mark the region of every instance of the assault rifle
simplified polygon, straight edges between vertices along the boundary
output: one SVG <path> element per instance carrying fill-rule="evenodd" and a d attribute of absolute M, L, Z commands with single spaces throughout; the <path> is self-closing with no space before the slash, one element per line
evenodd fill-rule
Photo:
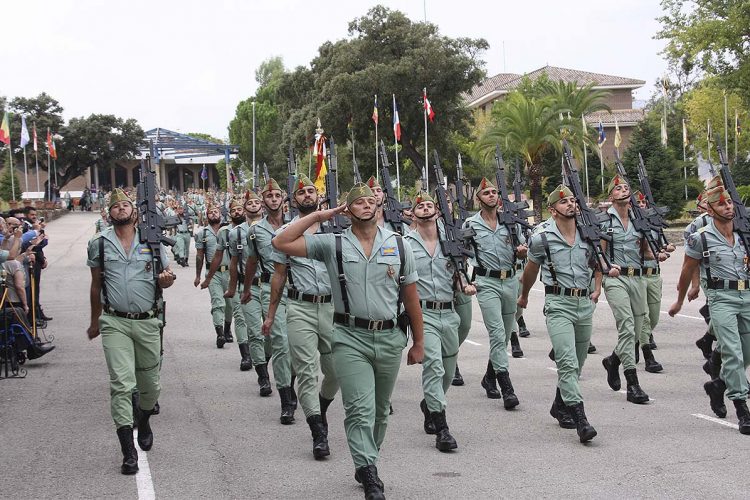
<path fill-rule="evenodd" d="M 389 171 L 389 161 L 384 143 L 381 139 L 381 177 L 384 194 L 384 221 L 391 224 L 399 234 L 404 235 L 403 224 L 410 225 L 412 222 L 403 216 L 402 210 L 410 208 L 408 204 L 402 204 L 398 199 L 394 193 Z"/>
<path fill-rule="evenodd" d="M 588 207 L 580 182 L 578 171 L 576 167 L 567 141 L 563 139 L 563 165 L 567 185 L 573 193 L 577 203 L 578 209 L 576 215 L 576 225 L 582 240 L 590 246 L 594 255 L 594 265 L 604 274 L 609 273 L 612 265 L 603 250 L 601 244 L 602 239 L 612 245 L 613 238 L 601 230 L 600 223 L 606 214 Z"/>
<path fill-rule="evenodd" d="M 360 173 L 356 159 L 353 158 L 353 162 L 352 165 L 354 181 L 355 184 L 360 183 L 362 182 L 362 178 Z"/>
<path fill-rule="evenodd" d="M 632 185 L 627 179 L 626 171 L 620 159 L 619 152 L 615 148 L 615 163 L 619 176 L 626 180 L 630 188 L 630 207 L 631 221 L 635 230 L 641 233 L 641 234 L 648 244 L 656 260 L 661 249 L 659 243 L 653 234 L 652 230 L 661 229 L 652 225 L 648 217 L 647 211 L 639 206 L 633 190 Z"/>
<path fill-rule="evenodd" d="M 644 162 L 641 154 L 639 154 L 638 176 L 641 187 L 641 191 L 645 197 L 648 205 L 647 216 L 649 221 L 657 235 L 657 241 L 660 247 L 665 248 L 669 243 L 664 233 L 664 229 L 668 227 L 665 217 L 668 212 L 668 207 L 657 207 L 653 195 Z"/>
<path fill-rule="evenodd" d="M 729 165 L 722 147 L 719 135 L 717 133 L 715 141 L 721 167 L 719 172 L 721 176 L 725 191 L 728 192 L 733 203 L 734 207 L 733 230 L 739 237 L 745 251 L 746 255 L 750 255 L 750 219 L 748 215 L 747 209 L 738 193 L 729 168 Z M 750 269 L 746 258 L 746 269 Z"/>
<path fill-rule="evenodd" d="M 516 159 L 513 185 L 514 201 L 519 211 L 518 216 L 528 220 L 529 215 L 530 216 L 534 214 L 526 210 L 529 206 L 527 201 L 522 201 L 522 194 L 524 183 L 521 177 L 520 167 L 520 163 L 518 159 Z M 525 238 L 528 241 L 531 231 L 527 228 L 523 226 L 522 231 Z"/>
<path fill-rule="evenodd" d="M 288 169 L 287 186 L 287 193 L 288 211 L 285 217 L 287 223 L 300 213 L 294 203 L 295 184 L 296 180 L 297 172 L 296 164 L 294 156 L 293 146 L 290 144 L 287 162 Z"/>
<path fill-rule="evenodd" d="M 468 249 L 465 243 L 464 235 L 466 234 L 462 228 L 462 223 L 455 218 L 449 207 L 448 200 L 448 194 L 443 185 L 443 173 L 440 164 L 438 153 L 434 150 L 434 169 L 436 180 L 436 186 L 435 191 L 438 205 L 444 224 L 445 238 L 440 237 L 440 232 L 438 227 L 438 235 L 442 253 L 452 261 L 455 272 L 463 275 L 466 279 L 466 283 L 472 282 L 467 273 L 466 257 L 473 257 L 473 252 Z"/>
<path fill-rule="evenodd" d="M 461 228 L 469 216 L 464 195 L 464 183 L 465 179 L 462 164 L 462 159 L 459 152 L 458 161 L 456 169 L 456 175 L 457 175 L 455 183 L 456 191 L 456 196 L 455 200 L 457 205 L 457 223 Z"/>
<path fill-rule="evenodd" d="M 270 179 L 269 171 L 267 166 L 265 162 L 263 165 L 264 183 L 264 185 L 268 183 Z"/>
<path fill-rule="evenodd" d="M 334 208 L 338 206 L 337 165 L 337 156 L 335 150 L 335 143 L 333 137 L 330 137 L 328 151 L 328 170 L 325 176 L 325 197 L 323 202 L 328 204 L 328 208 Z M 332 219 L 320 225 L 319 233 L 332 233 L 336 234 L 340 233 L 350 225 L 350 221 L 340 214 L 336 214 Z"/>
<path fill-rule="evenodd" d="M 505 175 L 505 166 L 500 149 L 499 145 L 496 145 L 495 157 L 496 165 L 496 180 L 502 205 L 502 209 L 498 213 L 498 221 L 506 227 L 511 237 L 511 243 L 513 246 L 515 256 L 515 249 L 520 243 L 516 226 L 520 225 L 522 229 L 531 230 L 532 228 L 525 217 L 525 209 L 528 205 L 510 201 L 507 186 Z"/>

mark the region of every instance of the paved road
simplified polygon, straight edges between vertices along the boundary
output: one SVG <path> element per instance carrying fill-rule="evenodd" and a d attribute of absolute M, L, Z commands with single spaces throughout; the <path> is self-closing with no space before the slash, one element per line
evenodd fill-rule
<path fill-rule="evenodd" d="M 56 350 L 40 360 L 27 363 L 28 377 L 22 380 L 0 380 L 0 486 L 5 496 L 21 498 L 150 498 L 153 492 L 157 498 L 361 498 L 344 437 L 340 398 L 330 408 L 332 457 L 322 463 L 312 460 L 310 432 L 299 410 L 296 426 L 279 425 L 279 397 L 259 398 L 254 372 L 240 373 L 236 343 L 220 351 L 214 348 L 207 293 L 193 289 L 194 268 L 177 268 L 177 284 L 167 291 L 168 310 L 161 398 L 162 414 L 153 418 L 156 445 L 150 453 L 140 452 L 150 467 L 150 477 L 142 470 L 135 478 L 119 475 L 120 452 L 109 414 L 108 376 L 99 340 L 87 341 L 89 272 L 85 266 L 85 249 L 97 215 L 73 213 L 50 224 L 49 267 L 42 280 L 44 310 L 55 318 L 47 333 L 55 335 Z M 745 498 L 750 439 L 727 426 L 694 415 L 713 416 L 701 386 L 706 378 L 700 368 L 703 360 L 693 343 L 706 329 L 697 311 L 700 304 L 688 304 L 678 319 L 663 314 L 656 332 L 657 358 L 666 368 L 658 376 L 639 370 L 642 385 L 654 402 L 640 407 L 626 402 L 625 395 L 608 389 L 600 359 L 614 347 L 616 334 L 609 306 L 602 302 L 596 310 L 594 341 L 600 352 L 590 356 L 582 377 L 587 413 L 600 434 L 588 447 L 579 444 L 574 431 L 560 429 L 548 414 L 556 379 L 541 311 L 543 294 L 536 291 L 525 318 L 533 336 L 522 340 L 526 358 L 511 360 L 511 375 L 522 405 L 512 412 L 503 411 L 500 401 L 487 400 L 478 384 L 487 363 L 488 341 L 477 306 L 472 332 L 460 355 L 460 365 L 468 385 L 449 391 L 448 421 L 459 444 L 458 452 L 443 455 L 434 448 L 434 438 L 423 434 L 420 411 L 420 368 L 403 365 L 393 399 L 394 409 L 379 468 L 389 498 L 537 498 L 541 497 L 630 498 Z M 674 297 L 674 288 L 682 256 L 680 248 L 665 266 L 665 311 Z M 732 407 L 725 422 L 737 425 Z"/>

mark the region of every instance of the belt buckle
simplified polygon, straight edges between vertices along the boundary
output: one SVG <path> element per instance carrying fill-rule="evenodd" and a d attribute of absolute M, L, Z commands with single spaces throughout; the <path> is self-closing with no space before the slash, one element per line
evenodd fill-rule
<path fill-rule="evenodd" d="M 382 328 L 384 320 L 370 320 L 367 329 L 372 331 L 373 330 L 382 330 Z"/>
<path fill-rule="evenodd" d="M 129 319 L 136 319 L 136 317 L 137 313 L 133 313 L 130 312 L 126 313 L 126 318 Z"/>
<path fill-rule="evenodd" d="M 571 290 L 571 295 L 574 297 L 580 297 L 581 295 L 581 291 L 583 290 L 576 288 L 572 289 Z"/>
<path fill-rule="evenodd" d="M 633 277 L 635 274 L 635 269 L 631 267 L 632 268 L 628 268 L 628 272 L 627 273 L 628 277 Z"/>
<path fill-rule="evenodd" d="M 737 283 L 737 290 L 740 291 L 745 290 L 746 288 L 746 281 L 744 280 L 739 280 Z"/>
<path fill-rule="evenodd" d="M 311 301 L 315 304 L 319 304 L 323 302 L 323 296 L 319 295 L 313 295 L 313 301 Z"/>

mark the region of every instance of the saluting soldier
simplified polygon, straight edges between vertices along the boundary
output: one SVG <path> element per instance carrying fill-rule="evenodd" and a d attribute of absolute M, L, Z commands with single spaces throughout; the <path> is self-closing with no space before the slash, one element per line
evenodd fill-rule
<path fill-rule="evenodd" d="M 399 235 L 378 226 L 376 198 L 367 184 L 358 183 L 348 193 L 346 203 L 331 209 L 315 212 L 292 223 L 273 239 L 276 250 L 287 254 L 324 261 L 330 275 L 340 277 L 331 284 L 334 303 L 334 336 L 333 347 L 334 365 L 341 389 L 347 439 L 356 470 L 355 479 L 364 485 L 366 499 L 384 499 L 383 483 L 378 476 L 376 465 L 387 428 L 390 400 L 400 366 L 401 354 L 407 343 L 407 337 L 397 324 L 397 317 L 404 307 L 410 318 L 413 343 L 407 355 L 407 364 L 420 363 L 424 357 L 423 320 L 416 286 L 417 276 L 412 250 Z M 304 234 L 313 224 L 324 222 L 347 209 L 353 225 L 340 235 L 328 234 Z"/>
<path fill-rule="evenodd" d="M 527 249 L 520 225 L 516 227 L 516 233 L 520 244 L 515 246 L 508 228 L 498 220 L 499 197 L 497 187 L 484 177 L 479 186 L 476 196 L 480 204 L 480 211 L 467 220 L 464 227 L 473 229 L 475 234 L 472 238 L 474 249 L 474 257 L 470 259 L 476 278 L 477 297 L 490 341 L 490 358 L 487 371 L 482 381 L 482 386 L 487 392 L 487 398 L 498 399 L 495 378 L 499 384 L 505 410 L 510 410 L 516 407 L 519 403 L 510 378 L 508 360 L 506 349 L 514 326 L 517 304 L 519 282 L 515 277 L 515 264 L 517 259 L 526 257 Z"/>
<path fill-rule="evenodd" d="M 557 370 L 558 380 L 555 397 L 550 412 L 562 428 L 576 429 L 581 443 L 589 441 L 598 434 L 586 417 L 579 380 L 587 355 L 593 327 L 593 313 L 601 291 L 602 273 L 596 269 L 596 258 L 589 245 L 581 238 L 576 226 L 576 199 L 568 187 L 559 184 L 549 195 L 547 201 L 551 217 L 535 229 L 531 237 L 529 247 L 529 258 L 522 279 L 522 290 L 518 301 L 519 307 L 526 308 L 528 304 L 528 295 L 541 268 L 545 292 L 544 311 L 548 333 L 552 342 Z"/>
<path fill-rule="evenodd" d="M 438 235 L 437 212 L 434 200 L 429 194 L 422 192 L 415 197 L 412 210 L 416 228 L 404 237 L 412 248 L 418 276 L 417 289 L 423 313 L 424 331 L 424 357 L 422 369 L 422 384 L 424 399 L 419 403 L 424 416 L 424 432 L 436 435 L 436 448 L 443 453 L 458 448 L 455 438 L 450 434 L 446 416 L 446 393 L 454 377 L 459 346 L 458 329 L 461 320 L 453 308 L 454 284 L 463 284 L 450 258 L 444 255 L 438 244 L 446 235 Z M 469 296 L 476 292 L 472 284 L 463 286 L 454 286 Z"/>
<path fill-rule="evenodd" d="M 602 224 L 602 228 L 613 238 L 612 244 L 602 239 L 602 249 L 609 254 L 611 263 L 620 267 L 620 275 L 616 277 L 603 277 L 603 288 L 616 322 L 618 333 L 617 345 L 611 355 L 601 360 L 607 373 L 607 382 L 612 390 L 619 391 L 621 387 L 619 367 L 622 363 L 627 385 L 627 401 L 638 404 L 643 404 L 649 401 L 649 397 L 641 388 L 638 380 L 635 360 L 636 336 L 640 334 L 646 313 L 646 303 L 645 288 L 642 276 L 642 261 L 654 257 L 643 235 L 635 230 L 629 216 L 630 196 L 630 185 L 617 174 L 608 185 L 609 200 L 613 205 L 606 211 L 610 218 Z"/>
<path fill-rule="evenodd" d="M 135 474 L 138 470 L 138 456 L 133 441 L 134 416 L 131 395 L 136 388 L 139 392 L 138 443 L 143 451 L 149 451 L 154 443 L 149 421 L 160 393 L 160 361 L 162 316 L 161 289 L 170 287 L 176 278 L 169 269 L 165 248 L 161 247 L 160 255 L 163 271 L 154 279 L 154 257 L 150 247 L 141 243 L 139 231 L 135 226 L 136 210 L 130 198 L 121 189 L 115 189 L 110 196 L 109 209 L 111 226 L 89 240 L 87 265 L 91 268 L 91 321 L 87 331 L 90 340 L 101 334 L 105 357 L 109 372 L 112 417 L 114 421 L 123 456 L 122 474 Z"/>
<path fill-rule="evenodd" d="M 263 325 L 263 334 L 270 335 L 286 282 L 287 310 L 287 333 L 292 366 L 298 380 L 298 397 L 313 437 L 313 455 L 317 460 L 329 456 L 327 410 L 339 388 L 333 364 L 332 346 L 333 328 L 333 308 L 329 275 L 324 262 L 275 252 L 273 256 L 274 272 L 271 282 L 271 294 L 269 310 Z M 306 175 L 300 174 L 295 182 L 294 202 L 300 213 L 292 222 L 317 210 L 319 198 L 315 185 Z M 313 234 L 319 230 L 319 224 L 315 222 L 304 234 Z M 319 390 L 318 375 L 321 371 L 323 375 Z M 286 228 L 282 226 L 277 234 Z"/>
<path fill-rule="evenodd" d="M 700 269 L 702 285 L 707 296 L 711 317 L 711 325 L 719 343 L 722 363 L 720 376 L 705 384 L 704 388 L 709 396 L 712 409 L 717 415 L 726 413 L 723 399 L 725 392 L 734 405 L 738 419 L 739 432 L 750 435 L 750 412 L 747 405 L 748 385 L 746 369 L 750 364 L 750 319 L 750 274 L 748 270 L 748 254 L 733 226 L 735 208 L 731 198 L 721 184 L 706 192 L 704 197 L 711 218 L 707 220 L 707 224 L 688 238 L 681 275 L 679 280 L 677 301 L 669 309 L 670 316 L 676 315 L 682 307 L 688 286 L 696 270 Z"/>

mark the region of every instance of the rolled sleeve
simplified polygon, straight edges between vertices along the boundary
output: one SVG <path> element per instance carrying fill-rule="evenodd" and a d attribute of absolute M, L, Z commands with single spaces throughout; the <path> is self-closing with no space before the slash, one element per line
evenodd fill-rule
<path fill-rule="evenodd" d="M 540 237 L 536 235 L 531 235 L 529 242 L 529 249 L 528 256 L 530 261 L 538 265 L 542 265 L 545 261 L 546 257 L 543 245 Z"/>
<path fill-rule="evenodd" d="M 700 260 L 703 256 L 702 252 L 703 252 L 702 244 L 698 233 L 691 233 L 687 238 L 685 249 L 685 255 L 694 259 Z"/>
<path fill-rule="evenodd" d="M 405 255 L 404 284 L 407 285 L 418 282 L 418 275 L 415 261 L 412 248 L 409 244 L 405 244 L 404 249 Z"/>
<path fill-rule="evenodd" d="M 329 253 L 333 246 L 333 242 L 332 240 L 335 236 L 331 234 L 314 234 L 310 235 L 306 234 L 304 235 L 306 247 L 307 257 L 314 260 L 325 261 L 325 256 Z"/>

